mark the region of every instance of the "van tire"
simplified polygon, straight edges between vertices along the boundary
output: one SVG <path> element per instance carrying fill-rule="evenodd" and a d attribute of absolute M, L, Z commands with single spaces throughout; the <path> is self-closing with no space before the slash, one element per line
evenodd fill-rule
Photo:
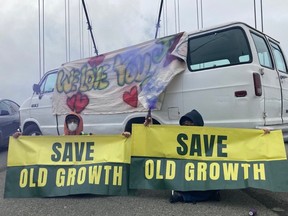
<path fill-rule="evenodd" d="M 33 124 L 31 125 L 30 125 L 26 128 L 24 129 L 23 134 L 24 135 L 35 136 L 39 136 L 43 134 L 41 132 L 37 125 Z"/>

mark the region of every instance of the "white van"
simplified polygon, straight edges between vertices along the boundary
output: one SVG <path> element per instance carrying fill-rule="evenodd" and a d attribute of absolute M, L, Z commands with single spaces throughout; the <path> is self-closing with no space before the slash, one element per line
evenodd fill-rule
<path fill-rule="evenodd" d="M 188 34 L 186 70 L 175 77 L 165 89 L 161 109 L 152 111 L 153 124 L 177 124 L 181 116 L 193 109 L 197 109 L 202 114 L 206 126 L 242 128 L 257 128 L 282 129 L 285 141 L 288 139 L 288 75 L 287 66 L 284 55 L 280 47 L 279 42 L 251 27 L 243 23 L 232 23 L 211 28 Z M 39 83 L 33 86 L 34 94 L 22 104 L 20 109 L 21 125 L 24 134 L 31 135 L 50 135 L 63 134 L 63 127 L 64 115 L 53 115 L 51 102 L 58 70 L 54 70 L 46 73 Z M 119 134 L 125 130 L 131 130 L 132 123 L 143 123 L 148 111 L 136 112 L 109 114 L 89 115 L 83 114 L 85 132 L 97 134 Z"/>

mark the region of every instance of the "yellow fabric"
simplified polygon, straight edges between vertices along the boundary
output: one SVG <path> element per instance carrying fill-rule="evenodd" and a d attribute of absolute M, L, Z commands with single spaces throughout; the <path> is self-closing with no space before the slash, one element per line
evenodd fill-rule
<path fill-rule="evenodd" d="M 168 125 L 164 126 L 160 125 L 151 125 L 147 127 L 135 124 L 132 129 L 133 133 L 132 142 L 132 156 L 169 158 L 182 159 L 209 160 L 228 161 L 257 161 L 262 160 L 266 161 L 273 160 L 287 160 L 282 131 L 272 131 L 268 134 L 264 134 L 263 130 L 253 129 L 220 128 L 188 126 L 176 126 Z M 184 142 L 187 148 L 187 153 L 179 154 L 178 150 L 184 150 L 177 140 L 178 135 L 181 134 L 188 137 Z M 208 138 L 206 142 L 206 146 L 210 146 L 214 145 L 212 153 L 209 157 L 208 147 L 205 148 L 205 143 L 204 136 Z M 196 139 L 200 137 L 199 141 L 191 142 L 192 136 Z M 198 150 L 191 153 L 190 154 L 191 148 Z M 215 138 L 214 142 L 210 142 L 212 136 Z"/>
<path fill-rule="evenodd" d="M 120 135 L 96 135 L 98 136 L 93 135 L 89 136 L 21 136 L 17 139 L 10 136 L 7 166 L 14 166 L 43 165 L 70 165 L 87 164 L 111 162 L 130 163 L 131 153 L 131 138 L 127 139 Z M 76 143 L 78 143 L 78 149 Z"/>

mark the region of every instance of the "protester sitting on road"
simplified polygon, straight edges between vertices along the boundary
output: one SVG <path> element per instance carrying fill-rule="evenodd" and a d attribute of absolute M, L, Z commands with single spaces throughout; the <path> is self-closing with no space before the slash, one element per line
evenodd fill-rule
<path fill-rule="evenodd" d="M 83 131 L 83 121 L 82 116 L 76 113 L 73 112 L 67 115 L 66 115 L 64 123 L 64 135 L 81 135 Z M 15 138 L 17 138 L 23 134 L 19 131 L 18 131 L 11 135 Z"/>
<path fill-rule="evenodd" d="M 220 191 L 218 190 L 208 190 L 204 191 L 172 191 L 172 194 L 170 198 L 170 203 L 181 202 L 188 202 L 195 203 L 201 201 L 213 200 L 218 201 L 220 200 Z M 192 110 L 192 111 L 186 114 L 180 118 L 179 124 L 182 126 L 204 126 L 204 122 L 202 117 L 200 113 L 196 110 Z M 267 129 L 263 129 L 264 133 L 265 134 L 269 134 L 271 130 Z"/>
<path fill-rule="evenodd" d="M 181 202 L 190 202 L 195 203 L 198 201 L 215 200 L 219 201 L 220 199 L 220 194 L 218 190 L 209 190 L 205 191 L 172 191 L 172 194 L 170 198 L 170 203 Z M 204 126 L 204 122 L 202 117 L 200 113 L 196 110 L 195 109 L 190 112 L 189 112 L 180 118 L 179 123 L 182 126 Z"/>

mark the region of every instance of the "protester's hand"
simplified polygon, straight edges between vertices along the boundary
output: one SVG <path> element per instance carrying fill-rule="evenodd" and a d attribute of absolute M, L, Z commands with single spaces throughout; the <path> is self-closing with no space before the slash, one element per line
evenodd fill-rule
<path fill-rule="evenodd" d="M 126 131 L 122 133 L 123 136 L 127 138 L 129 138 L 131 135 L 131 133 L 127 131 Z"/>
<path fill-rule="evenodd" d="M 12 135 L 16 140 L 20 135 L 21 137 L 22 133 L 18 131 L 16 132 Z"/>
<path fill-rule="evenodd" d="M 150 125 L 152 121 L 151 117 L 146 117 L 148 118 L 145 118 L 144 126 L 149 126 Z"/>
<path fill-rule="evenodd" d="M 266 128 L 264 128 L 263 131 L 264 131 L 264 135 L 267 134 L 271 133 L 270 132 L 270 130 Z"/>

